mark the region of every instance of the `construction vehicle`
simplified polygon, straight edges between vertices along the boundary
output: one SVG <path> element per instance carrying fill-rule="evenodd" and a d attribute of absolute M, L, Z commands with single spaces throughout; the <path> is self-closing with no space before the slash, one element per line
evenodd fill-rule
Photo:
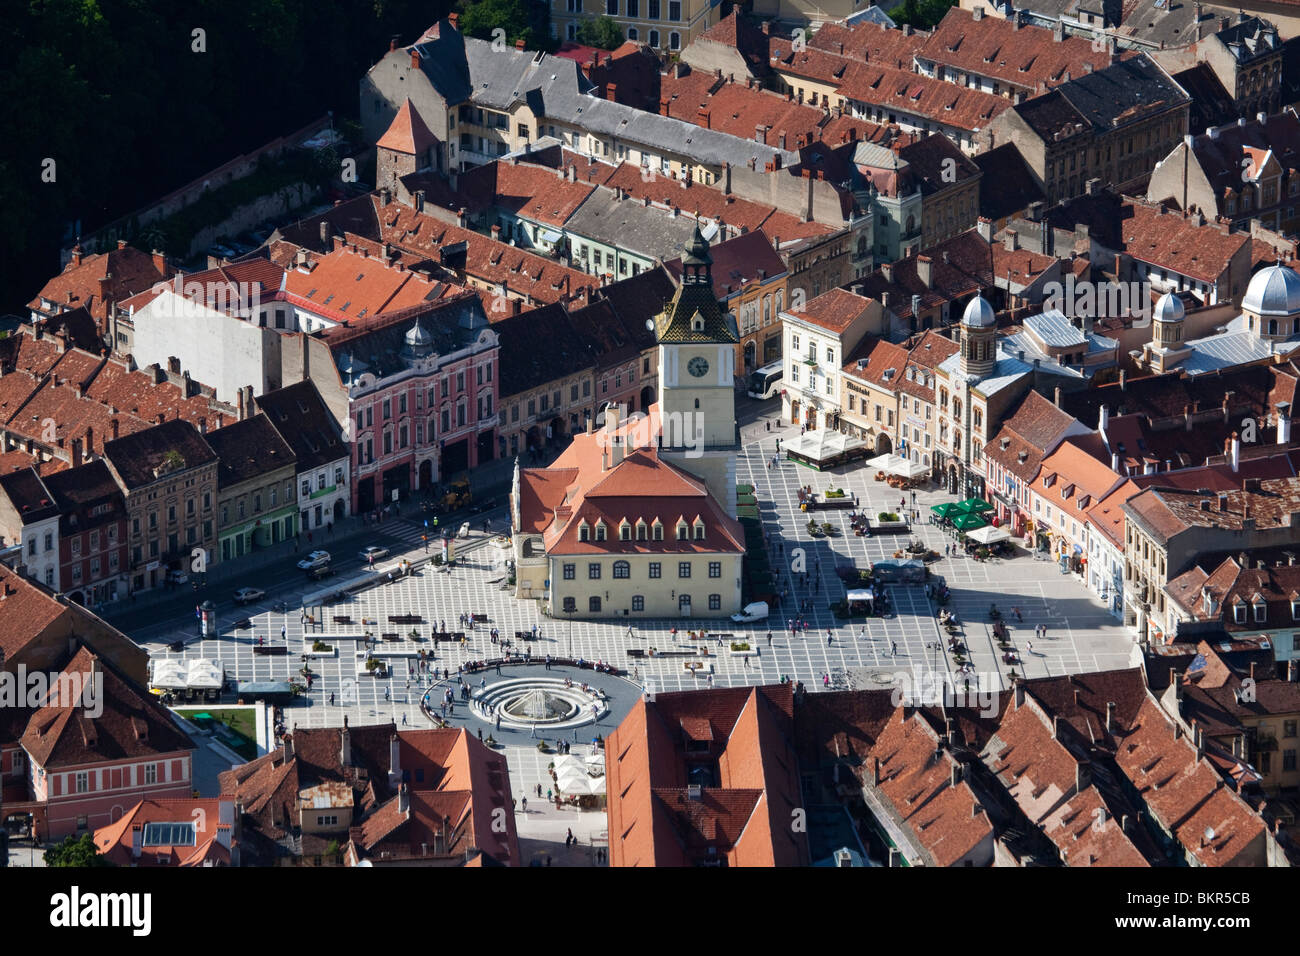
<path fill-rule="evenodd" d="M 447 484 L 445 492 L 438 503 L 439 511 L 446 512 L 455 511 L 469 506 L 471 502 L 471 494 L 468 480 L 460 479 Z"/>

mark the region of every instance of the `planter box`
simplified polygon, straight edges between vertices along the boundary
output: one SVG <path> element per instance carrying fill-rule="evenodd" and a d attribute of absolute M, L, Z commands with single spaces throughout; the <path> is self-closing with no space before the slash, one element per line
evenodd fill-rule
<path fill-rule="evenodd" d="M 877 518 L 869 518 L 868 523 L 873 532 L 888 533 L 904 533 L 908 531 L 909 527 L 908 522 L 903 520 L 893 521 L 883 521 Z"/>
<path fill-rule="evenodd" d="M 752 645 L 749 650 L 733 650 L 729 649 L 730 656 L 735 657 L 756 657 L 760 656 L 760 652 L 758 648 Z"/>
<path fill-rule="evenodd" d="M 852 497 L 845 497 L 843 498 L 835 498 L 805 502 L 807 505 L 807 511 L 826 510 L 852 510 L 855 506 Z"/>
<path fill-rule="evenodd" d="M 328 641 L 324 642 L 330 645 L 330 649 L 326 651 L 317 651 L 313 650 L 313 641 L 304 641 L 303 646 L 302 655 L 309 658 L 333 658 L 337 656 L 338 650 L 337 645 Z"/>

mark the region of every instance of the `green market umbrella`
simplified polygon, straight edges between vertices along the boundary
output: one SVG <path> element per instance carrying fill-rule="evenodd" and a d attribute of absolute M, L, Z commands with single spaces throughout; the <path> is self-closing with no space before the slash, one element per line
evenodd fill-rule
<path fill-rule="evenodd" d="M 993 510 L 993 505 L 983 499 L 977 498 L 969 498 L 959 503 L 957 507 L 962 511 L 971 514 Z"/>
<path fill-rule="evenodd" d="M 971 531 L 987 526 L 989 524 L 982 516 L 973 514 L 963 514 L 953 519 L 953 525 L 959 530 L 964 532 Z"/>
<path fill-rule="evenodd" d="M 958 515 L 965 513 L 959 504 L 952 503 L 944 503 L 931 506 L 931 511 L 942 518 L 952 518 Z"/>

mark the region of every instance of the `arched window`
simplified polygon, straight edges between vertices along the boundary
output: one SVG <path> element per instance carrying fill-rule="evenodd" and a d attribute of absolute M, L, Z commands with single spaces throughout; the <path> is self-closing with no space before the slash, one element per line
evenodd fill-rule
<path fill-rule="evenodd" d="M 637 41 L 639 37 L 638 31 L 636 27 L 629 27 L 627 34 L 628 40 L 633 41 Z"/>
<path fill-rule="evenodd" d="M 613 566 L 613 577 L 617 579 L 625 579 L 630 578 L 630 564 L 626 561 L 616 561 Z"/>
<path fill-rule="evenodd" d="M 1277 334 L 1278 324 L 1276 319 L 1269 319 L 1268 334 L 1273 335 Z"/>
<path fill-rule="evenodd" d="M 769 293 L 763 297 L 763 319 L 765 325 L 770 321 L 771 317 L 772 295 Z"/>

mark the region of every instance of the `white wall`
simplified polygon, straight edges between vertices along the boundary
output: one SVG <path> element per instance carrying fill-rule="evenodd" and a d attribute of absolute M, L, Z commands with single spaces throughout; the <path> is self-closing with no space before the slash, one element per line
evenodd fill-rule
<path fill-rule="evenodd" d="M 278 337 L 274 330 L 259 328 L 244 320 L 208 308 L 166 291 L 135 313 L 133 355 L 137 365 L 143 367 L 156 363 L 165 369 L 169 356 L 179 357 L 182 371 L 188 371 L 192 379 L 215 388 L 218 400 L 235 404 L 239 388 L 250 384 L 258 396 L 269 389 L 268 375 L 279 374 Z"/>

